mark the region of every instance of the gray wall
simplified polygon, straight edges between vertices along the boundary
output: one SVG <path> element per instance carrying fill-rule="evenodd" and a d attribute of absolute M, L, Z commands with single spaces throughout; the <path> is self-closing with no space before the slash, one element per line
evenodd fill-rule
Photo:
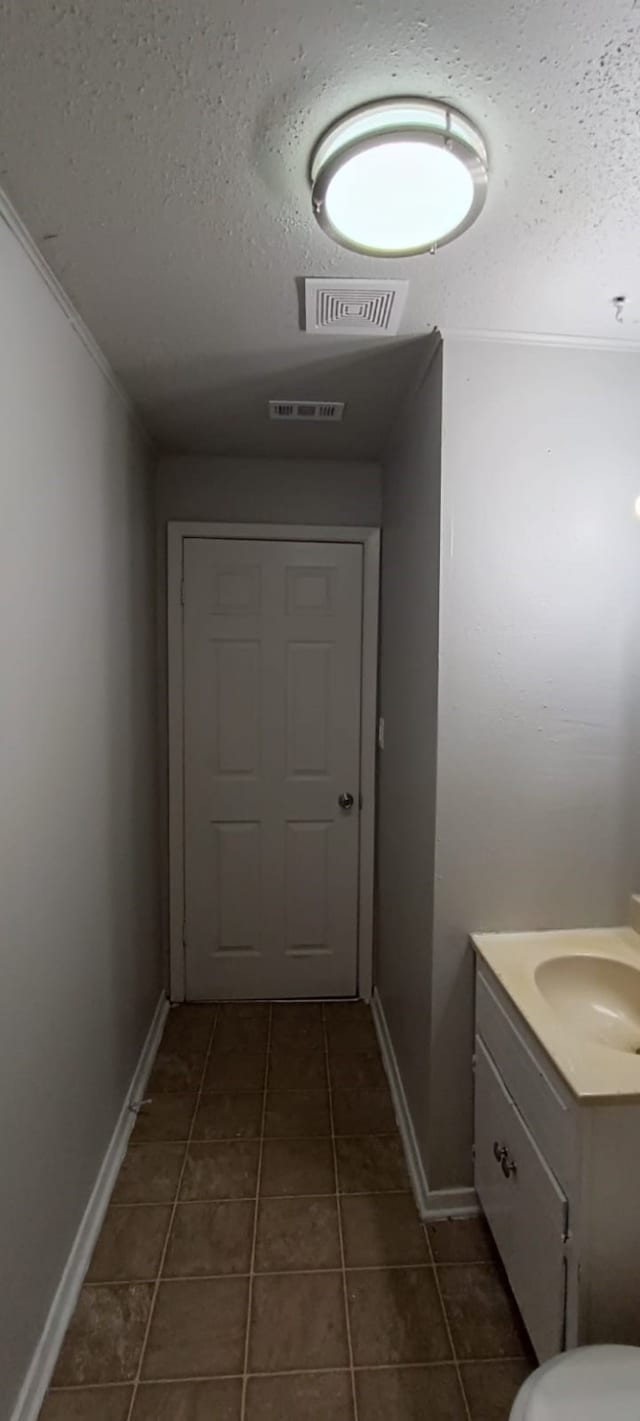
<path fill-rule="evenodd" d="M 162 987 L 158 947 L 153 512 L 149 459 L 119 398 L 95 364 L 39 274 L 5 225 L 0 222 L 0 285 L 2 289 L 1 389 L 2 419 L 0 570 L 2 685 L 0 743 L 2 978 L 0 997 L 0 1260 L 0 1416 L 8 1417 L 31 1358 L 127 1090 Z"/>
<path fill-rule="evenodd" d="M 399 413 L 384 473 L 381 632 L 381 709 L 385 722 L 385 747 L 379 758 L 379 792 L 376 980 L 418 1137 L 423 1143 L 427 1137 L 429 1102 L 427 1093 L 431 1004 L 430 946 L 432 933 L 436 763 L 438 598 L 440 547 L 440 492 L 442 349 L 432 351 L 426 366 Z"/>
<path fill-rule="evenodd" d="M 205 458 L 193 456 L 167 456 L 160 460 L 156 482 L 157 516 L 161 527 L 171 520 L 204 520 L 226 522 L 269 522 L 379 526 L 381 514 L 381 472 L 378 464 L 343 461 L 288 459 Z"/>
<path fill-rule="evenodd" d="M 633 501 L 640 492 L 640 356 L 585 350 L 495 343 L 444 341 L 443 477 L 436 881 L 433 959 L 429 1128 L 425 1154 L 431 1187 L 460 1185 L 471 1180 L 472 962 L 466 939 L 469 931 L 584 926 L 627 921 L 627 894 L 640 884 L 637 816 L 640 793 L 638 670 L 640 659 L 640 524 L 633 516 Z"/>
<path fill-rule="evenodd" d="M 168 958 L 168 834 L 167 717 L 166 526 L 169 521 L 192 521 L 379 526 L 381 519 L 382 473 L 378 463 L 300 459 L 225 458 L 186 456 L 161 457 L 156 476 L 158 647 L 160 726 L 160 777 L 162 889 L 162 928 L 164 955 Z"/>

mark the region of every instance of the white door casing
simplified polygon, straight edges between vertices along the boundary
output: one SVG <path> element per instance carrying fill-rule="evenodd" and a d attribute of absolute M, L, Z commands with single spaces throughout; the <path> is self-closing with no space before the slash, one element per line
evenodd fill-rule
<path fill-rule="evenodd" d="M 282 529 L 215 529 L 233 537 L 211 537 L 208 524 L 170 529 L 169 586 L 172 996 L 189 999 L 368 995 L 370 990 L 375 698 L 375 637 L 377 609 L 377 535 L 363 530 L 337 530 L 340 541 L 324 541 L 325 530 L 304 530 L 305 538 L 281 537 Z M 363 562 L 369 562 L 369 575 L 363 616 Z M 337 803 L 341 794 L 353 795 L 353 806 L 346 810 Z M 175 942 L 181 906 L 183 942 Z M 367 671 L 361 715 L 362 670 Z M 175 579 L 178 550 L 181 590 Z M 365 793 L 359 814 L 361 775 Z M 176 589 L 183 605 L 177 615 Z"/>

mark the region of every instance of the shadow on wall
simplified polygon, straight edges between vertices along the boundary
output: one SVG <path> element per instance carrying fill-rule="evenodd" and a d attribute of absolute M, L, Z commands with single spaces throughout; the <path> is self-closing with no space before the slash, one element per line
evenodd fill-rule
<path fill-rule="evenodd" d="M 153 459 L 150 454 L 138 477 L 121 480 L 106 477 L 102 482 L 103 528 L 123 530 L 118 543 L 103 546 L 104 561 L 101 570 L 105 623 L 101 631 L 103 690 L 107 736 L 105 751 L 108 797 L 107 920 L 103 925 L 106 941 L 137 944 L 118 966 L 110 960 L 109 1038 L 114 1064 L 125 1062 L 127 1083 L 139 1056 L 130 1043 L 138 1041 L 140 1022 L 149 1019 L 149 981 L 157 982 L 156 995 L 162 988 L 164 977 L 159 928 L 159 878 L 160 850 L 157 749 L 158 741 L 158 705 L 153 691 L 157 675 L 155 539 L 144 535 L 153 505 L 154 481 Z M 106 433 L 105 467 L 110 470 L 135 463 L 137 435 L 127 429 L 128 457 L 124 457 L 108 427 Z"/>
<path fill-rule="evenodd" d="M 425 347 L 425 337 L 405 341 L 385 338 L 355 342 L 302 336 L 296 364 L 292 364 L 290 352 L 269 351 L 270 376 L 256 373 L 266 359 L 265 351 L 248 350 L 215 360 L 204 356 L 196 362 L 148 364 L 147 377 L 124 373 L 154 435 L 167 452 L 297 457 L 377 459 Z M 268 399 L 346 400 L 347 408 L 343 425 L 278 424 L 268 421 Z M 160 400 L 157 396 L 158 384 L 163 389 Z"/>

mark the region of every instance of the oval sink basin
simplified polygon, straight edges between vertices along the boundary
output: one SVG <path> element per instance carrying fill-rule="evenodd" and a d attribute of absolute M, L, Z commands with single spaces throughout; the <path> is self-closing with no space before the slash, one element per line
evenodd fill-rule
<path fill-rule="evenodd" d="M 576 954 L 551 958 L 541 963 L 535 971 L 536 984 L 542 995 L 573 1032 L 611 1049 L 640 1055 L 640 970 L 617 960 L 597 956 Z"/>

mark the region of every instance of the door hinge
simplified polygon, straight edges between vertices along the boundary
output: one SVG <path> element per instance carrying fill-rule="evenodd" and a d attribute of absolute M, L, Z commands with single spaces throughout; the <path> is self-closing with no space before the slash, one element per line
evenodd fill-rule
<path fill-rule="evenodd" d="M 183 607 L 185 603 L 184 588 L 184 578 L 182 578 L 180 585 L 180 602 Z"/>
<path fill-rule="evenodd" d="M 358 798 L 359 810 L 361 811 L 363 807 L 363 796 L 361 792 L 360 791 Z"/>

